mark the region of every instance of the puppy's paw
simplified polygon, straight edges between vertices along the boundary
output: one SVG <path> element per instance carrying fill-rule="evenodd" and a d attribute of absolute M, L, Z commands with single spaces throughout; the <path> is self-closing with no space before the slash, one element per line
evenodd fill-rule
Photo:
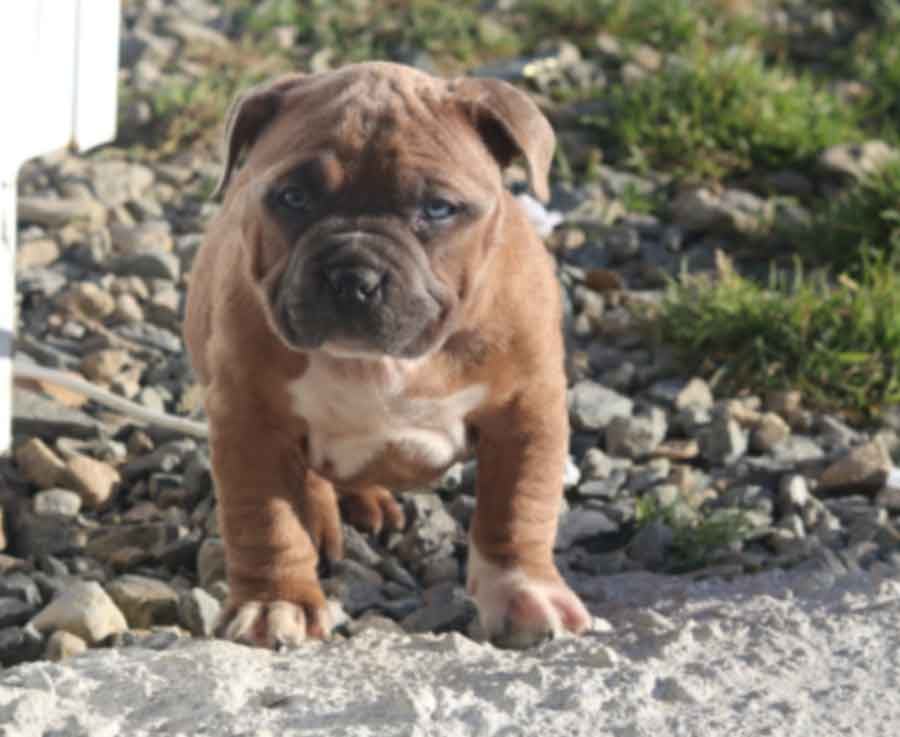
<path fill-rule="evenodd" d="M 534 578 L 517 568 L 506 569 L 486 561 L 472 545 L 469 552 L 469 568 L 467 590 L 476 602 L 480 622 L 489 640 L 498 647 L 518 649 L 527 648 L 566 632 L 580 634 L 589 628 L 591 621 L 590 615 L 576 594 L 568 587 L 555 570 L 545 578 Z"/>
<path fill-rule="evenodd" d="M 361 531 L 379 534 L 383 528 L 390 531 L 401 530 L 405 527 L 405 516 L 401 506 L 389 490 L 381 486 L 369 486 L 356 490 L 341 492 L 340 505 L 344 516 L 350 525 Z"/>
<path fill-rule="evenodd" d="M 263 602 L 254 600 L 246 602 L 232 609 L 230 614 L 224 618 L 220 630 L 226 639 L 245 644 L 279 650 L 285 648 L 293 648 L 299 646 L 304 640 L 312 638 L 321 639 L 327 638 L 331 630 L 330 618 L 325 605 L 300 605 L 286 601 Z"/>

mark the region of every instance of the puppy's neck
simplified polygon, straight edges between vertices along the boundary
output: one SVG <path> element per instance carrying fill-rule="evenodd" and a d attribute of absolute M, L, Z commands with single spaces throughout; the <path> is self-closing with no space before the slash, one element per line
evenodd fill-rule
<path fill-rule="evenodd" d="M 381 393 L 392 395 L 402 393 L 427 360 L 427 356 L 410 359 L 397 358 L 380 354 L 335 349 L 327 345 L 323 348 L 309 355 L 311 371 L 320 371 L 341 381 L 367 385 Z"/>

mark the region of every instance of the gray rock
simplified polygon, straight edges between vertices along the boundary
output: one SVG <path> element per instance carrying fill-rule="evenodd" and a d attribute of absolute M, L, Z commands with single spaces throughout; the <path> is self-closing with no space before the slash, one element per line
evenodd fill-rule
<path fill-rule="evenodd" d="M 214 583 L 225 579 L 226 575 L 224 544 L 220 538 L 210 538 L 205 539 L 199 548 L 196 565 L 200 586 L 207 590 Z"/>
<path fill-rule="evenodd" d="M 98 199 L 108 207 L 117 207 L 140 199 L 153 183 L 155 177 L 151 169 L 143 165 L 119 160 L 107 160 L 93 163 L 90 176 L 94 191 Z"/>
<path fill-rule="evenodd" d="M 197 452 L 190 455 L 190 459 L 185 466 L 183 477 L 184 487 L 193 498 L 207 497 L 212 493 L 213 485 L 210 460 L 205 453 Z"/>
<path fill-rule="evenodd" d="M 116 326 L 115 333 L 128 340 L 133 341 L 149 348 L 161 350 L 168 353 L 181 354 L 183 347 L 181 340 L 177 334 L 170 330 L 147 322 Z"/>
<path fill-rule="evenodd" d="M 657 568 L 663 565 L 674 541 L 675 534 L 671 527 L 658 520 L 651 520 L 640 528 L 627 547 L 629 557 L 649 568 Z"/>
<path fill-rule="evenodd" d="M 751 430 L 750 445 L 753 450 L 760 453 L 766 453 L 770 451 L 776 446 L 783 442 L 790 436 L 791 432 L 789 425 L 777 414 L 773 412 L 765 412 L 761 416 L 758 424 Z"/>
<path fill-rule="evenodd" d="M 34 514 L 41 515 L 58 515 L 64 517 L 76 517 L 81 510 L 82 502 L 81 498 L 76 492 L 65 489 L 57 488 L 42 491 L 35 494 L 32 502 Z"/>
<path fill-rule="evenodd" d="M 380 585 L 368 581 L 350 577 L 342 577 L 322 580 L 323 590 L 328 597 L 337 599 L 350 617 L 356 617 L 372 609 L 381 609 L 384 599 Z"/>
<path fill-rule="evenodd" d="M 101 425 L 97 420 L 83 412 L 65 407 L 59 403 L 46 398 L 36 393 L 15 387 L 13 395 L 13 428 L 16 433 L 28 436 L 36 436 L 49 440 L 64 436 L 80 438 L 96 438 L 100 436 Z"/>
<path fill-rule="evenodd" d="M 223 49 L 228 49 L 232 45 L 227 36 L 211 28 L 188 19 L 173 17 L 169 17 L 166 23 L 166 28 L 170 34 L 178 38 L 184 43 L 191 46 L 210 46 Z"/>
<path fill-rule="evenodd" d="M 581 479 L 581 472 L 579 468 L 575 463 L 571 455 L 568 455 L 565 463 L 563 481 L 563 487 L 567 490 L 575 488 L 579 483 Z"/>
<path fill-rule="evenodd" d="M 838 418 L 830 415 L 822 415 L 818 420 L 818 429 L 821 434 L 821 440 L 829 449 L 847 451 L 853 446 L 863 444 L 865 439 L 864 435 L 856 431 Z"/>
<path fill-rule="evenodd" d="M 107 216 L 106 208 L 100 203 L 94 200 L 87 198 L 50 199 L 45 197 L 27 196 L 20 196 L 17 203 L 19 220 L 24 223 L 30 223 L 51 229 L 60 228 L 73 222 L 86 222 L 92 225 L 101 225 L 105 223 Z"/>
<path fill-rule="evenodd" d="M 600 511 L 587 508 L 580 508 L 567 514 L 560 525 L 554 547 L 555 550 L 565 550 L 577 543 L 601 535 L 615 533 L 619 531 L 619 525 L 610 519 L 607 515 Z"/>
<path fill-rule="evenodd" d="M 31 620 L 30 625 L 40 632 L 49 632 L 64 630 L 80 637 L 93 646 L 110 635 L 125 631 L 128 627 L 124 616 L 100 585 L 92 581 L 79 581 L 68 587 L 63 593 L 40 612 Z"/>
<path fill-rule="evenodd" d="M 13 530 L 17 554 L 26 557 L 39 557 L 51 555 L 69 554 L 84 549 L 88 539 L 87 531 L 75 518 L 50 514 L 35 514 L 31 509 L 29 504 L 23 504 L 18 507 L 13 523 Z"/>
<path fill-rule="evenodd" d="M 218 624 L 221 613 L 221 603 L 203 589 L 195 587 L 189 591 L 183 592 L 178 598 L 178 613 L 180 623 L 196 637 L 212 637 Z"/>
<path fill-rule="evenodd" d="M 149 522 L 145 523 L 101 526 L 91 530 L 86 550 L 91 555 L 101 560 L 112 561 L 125 549 L 140 551 L 145 558 L 152 558 L 178 540 L 188 536 L 188 530 L 181 525 L 162 522 Z"/>
<path fill-rule="evenodd" d="M 776 460 L 793 467 L 801 468 L 821 462 L 825 457 L 824 452 L 818 443 L 808 436 L 795 434 L 791 436 L 771 449 L 770 454 Z"/>
<path fill-rule="evenodd" d="M 683 408 L 676 413 L 671 421 L 672 428 L 681 432 L 691 438 L 696 438 L 703 429 L 708 426 L 712 419 L 712 412 L 707 408 L 691 405 Z"/>
<path fill-rule="evenodd" d="M 574 426 L 578 429 L 595 431 L 604 430 L 614 417 L 627 417 L 631 415 L 633 407 L 632 400 L 599 384 L 589 381 L 581 381 L 569 390 L 569 409 Z"/>
<path fill-rule="evenodd" d="M 19 626 L 24 625 L 35 612 L 37 608 L 35 605 L 24 601 L 17 597 L 0 596 L 0 629 L 12 626 Z"/>
<path fill-rule="evenodd" d="M 819 487 L 821 491 L 826 492 L 848 489 L 863 491 L 877 491 L 881 489 L 892 466 L 891 459 L 879 442 L 870 442 L 853 449 L 843 457 L 832 463 L 824 470 L 819 478 Z"/>
<path fill-rule="evenodd" d="M 840 144 L 827 148 L 820 154 L 819 161 L 820 167 L 827 172 L 847 176 L 853 179 L 860 180 L 876 172 L 896 158 L 898 154 L 897 150 L 885 142 L 878 140 L 872 140 L 861 143 Z"/>
<path fill-rule="evenodd" d="M 649 488 L 665 481 L 669 477 L 671 470 L 671 462 L 665 458 L 658 458 L 650 461 L 644 465 L 632 468 L 629 474 L 628 483 L 628 488 L 631 493 L 636 494 L 640 494 Z"/>
<path fill-rule="evenodd" d="M 612 472 L 613 468 L 613 464 L 610 458 L 599 448 L 589 448 L 585 453 L 581 463 L 581 473 L 584 480 L 589 481 L 608 478 Z"/>
<path fill-rule="evenodd" d="M 659 381 L 653 384 L 648 391 L 649 398 L 670 408 L 678 410 L 688 407 L 695 407 L 701 409 L 711 409 L 714 403 L 714 398 L 707 382 L 699 378 L 693 378 L 688 380 L 680 379 L 667 379 Z"/>
<path fill-rule="evenodd" d="M 144 248 L 117 256 L 111 259 L 108 265 L 109 269 L 114 273 L 125 276 L 137 276 L 149 279 L 169 279 L 177 282 L 180 275 L 180 261 L 175 254 Z"/>
<path fill-rule="evenodd" d="M 417 565 L 427 558 L 434 555 L 447 556 L 452 554 L 454 544 L 463 541 L 462 532 L 456 520 L 448 513 L 441 500 L 436 494 L 420 494 L 408 495 L 404 500 L 404 510 L 409 523 L 395 553 L 404 561 Z"/>
<path fill-rule="evenodd" d="M 368 612 L 357 620 L 349 622 L 347 626 L 348 633 L 351 637 L 368 631 L 372 631 L 384 634 L 399 634 L 403 633 L 403 629 L 392 619 L 372 612 Z"/>
<path fill-rule="evenodd" d="M 0 576 L 0 597 L 12 597 L 32 606 L 37 607 L 42 603 L 43 597 L 38 586 L 32 578 L 22 572 L 11 572 Z"/>
<path fill-rule="evenodd" d="M 166 625 L 175 624 L 178 620 L 177 614 L 178 592 L 168 584 L 159 580 L 143 576 L 127 574 L 117 578 L 107 585 L 107 592 L 125 616 L 130 628 L 148 628 L 155 625 Z"/>
<path fill-rule="evenodd" d="M 784 509 L 792 509 L 803 508 L 809 502 L 810 496 L 809 486 L 806 480 L 802 475 L 796 474 L 789 474 L 782 477 L 779 483 L 779 501 Z"/>
<path fill-rule="evenodd" d="M 748 433 L 735 420 L 718 417 L 713 420 L 711 424 L 699 433 L 697 439 L 699 443 L 701 456 L 707 461 L 716 465 L 731 465 L 737 462 L 746 452 L 748 445 Z"/>
<path fill-rule="evenodd" d="M 156 448 L 153 452 L 135 459 L 123 465 L 120 469 L 122 476 L 127 480 L 132 480 L 154 472 L 170 473 L 179 470 L 189 457 L 193 463 L 201 464 L 199 468 L 194 472 L 201 475 L 205 472 L 209 473 L 209 462 L 206 455 L 198 456 L 196 441 L 187 437 L 181 439 L 165 443 Z M 188 483 L 186 468 L 185 475 L 185 483 Z M 211 490 L 211 478 L 209 484 Z"/>
<path fill-rule="evenodd" d="M 478 615 L 474 604 L 461 587 L 444 584 L 428 592 L 425 606 L 406 617 L 400 624 L 405 631 L 411 633 L 441 633 L 451 631 L 463 631 Z"/>
<path fill-rule="evenodd" d="M 620 226 L 611 226 L 604 229 L 601 237 L 608 253 L 611 265 L 623 264 L 639 255 L 641 250 L 641 242 L 640 235 L 635 228 Z"/>
<path fill-rule="evenodd" d="M 460 567 L 456 557 L 449 555 L 433 555 L 426 558 L 417 564 L 416 568 L 423 585 L 428 587 L 447 582 L 457 583 L 460 579 Z"/>
<path fill-rule="evenodd" d="M 578 492 L 579 496 L 589 499 L 611 499 L 615 498 L 624 486 L 628 476 L 627 472 L 622 469 L 614 469 L 606 479 L 595 479 L 582 483 L 578 488 Z"/>
<path fill-rule="evenodd" d="M 648 412 L 629 417 L 613 417 L 605 430 L 606 451 L 611 455 L 636 459 L 651 455 L 663 440 L 668 429 L 665 412 L 653 406 Z"/>
<path fill-rule="evenodd" d="M 385 556 L 377 567 L 377 570 L 389 581 L 395 582 L 409 591 L 418 589 L 419 584 L 410 572 L 403 566 L 401 562 L 392 556 Z"/>
<path fill-rule="evenodd" d="M 116 251 L 120 253 L 147 252 L 171 252 L 175 246 L 171 233 L 171 227 L 166 221 L 148 221 L 132 227 L 119 224 L 112 224 L 109 228 L 113 246 Z"/>
<path fill-rule="evenodd" d="M 720 193 L 705 188 L 687 189 L 679 195 L 671 205 L 675 223 L 690 231 L 715 232 L 729 234 L 752 235 L 758 233 L 771 219 L 773 214 L 771 204 L 751 193 L 742 190 L 728 189 Z"/>
<path fill-rule="evenodd" d="M 25 627 L 9 627 L 0 629 L 0 666 L 9 667 L 27 661 L 39 659 L 44 648 L 42 635 L 32 627 Z"/>

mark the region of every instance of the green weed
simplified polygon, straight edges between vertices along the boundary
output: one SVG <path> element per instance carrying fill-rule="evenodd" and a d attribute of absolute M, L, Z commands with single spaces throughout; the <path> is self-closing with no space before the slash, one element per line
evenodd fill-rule
<path fill-rule="evenodd" d="M 900 252 L 900 159 L 895 159 L 878 171 L 850 187 L 837 197 L 828 201 L 816 216 L 813 227 L 808 231 L 797 235 L 796 245 L 803 256 L 813 263 L 829 265 L 836 273 L 847 271 L 855 275 L 860 267 L 860 253 L 864 250 L 885 252 L 890 257 Z"/>
<path fill-rule="evenodd" d="M 654 521 L 661 521 L 673 530 L 674 536 L 666 564 L 666 570 L 673 573 L 682 573 L 700 569 L 714 562 L 716 555 L 746 538 L 752 531 L 752 526 L 741 511 L 733 508 L 715 510 L 690 516 L 678 515 L 677 505 L 661 506 L 651 495 L 647 494 L 638 500 L 636 507 L 636 524 L 640 527 Z"/>
<path fill-rule="evenodd" d="M 794 77 L 781 68 L 766 66 L 758 56 L 747 51 L 709 56 L 701 54 L 630 86 L 617 87 L 610 92 L 612 114 L 585 121 L 596 128 L 600 144 L 612 146 L 620 159 L 674 172 L 685 179 L 722 178 L 758 168 L 802 167 L 825 146 L 860 139 L 854 113 L 831 93 L 817 87 L 809 77 Z"/>
<path fill-rule="evenodd" d="M 837 411 L 858 419 L 875 416 L 883 406 L 900 401 L 900 274 L 882 253 L 864 253 L 858 282 L 845 277 L 831 284 L 823 277 L 804 277 L 800 270 L 792 278 L 774 273 L 768 288 L 730 272 L 717 281 L 684 278 L 670 287 L 654 323 L 660 339 L 673 347 L 685 368 L 705 375 L 725 393 L 762 392 L 771 389 L 799 388 L 810 405 Z"/>

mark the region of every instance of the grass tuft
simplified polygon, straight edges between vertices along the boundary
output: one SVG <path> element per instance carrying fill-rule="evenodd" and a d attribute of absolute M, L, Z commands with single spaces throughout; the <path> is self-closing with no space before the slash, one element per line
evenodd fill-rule
<path fill-rule="evenodd" d="M 768 288 L 730 272 L 717 281 L 685 279 L 671 286 L 660 308 L 656 327 L 662 340 L 671 345 L 687 370 L 705 375 L 726 393 L 759 392 L 774 389 L 799 388 L 811 405 L 848 414 L 853 419 L 876 417 L 884 406 L 900 401 L 900 271 L 882 254 L 867 251 L 864 255 L 858 282 L 844 276 L 832 285 L 823 278 L 805 278 L 800 271 L 791 279 L 774 273 Z"/>
<path fill-rule="evenodd" d="M 893 160 L 877 172 L 849 188 L 838 197 L 829 201 L 817 215 L 814 225 L 808 232 L 799 234 L 796 240 L 800 253 L 812 263 L 829 265 L 836 273 L 849 272 L 854 275 L 859 271 L 861 250 L 884 252 L 892 261 L 900 251 L 900 158 Z"/>
<path fill-rule="evenodd" d="M 754 529 L 741 510 L 731 508 L 715 510 L 707 514 L 686 516 L 677 514 L 677 504 L 663 507 L 651 495 L 645 495 L 637 502 L 635 522 L 639 527 L 654 521 L 661 521 L 673 530 L 674 535 L 665 568 L 670 573 L 684 573 L 700 569 L 713 563 L 717 555 L 745 539 Z"/>
<path fill-rule="evenodd" d="M 630 164 L 670 171 L 683 178 L 722 178 L 755 169 L 804 167 L 825 147 L 861 138 L 853 112 L 834 95 L 816 86 L 809 77 L 795 77 L 780 68 L 768 66 L 752 51 L 711 55 L 699 53 L 635 84 L 618 87 L 611 91 L 611 114 L 587 120 L 596 127 L 602 145 L 610 145 Z"/>

